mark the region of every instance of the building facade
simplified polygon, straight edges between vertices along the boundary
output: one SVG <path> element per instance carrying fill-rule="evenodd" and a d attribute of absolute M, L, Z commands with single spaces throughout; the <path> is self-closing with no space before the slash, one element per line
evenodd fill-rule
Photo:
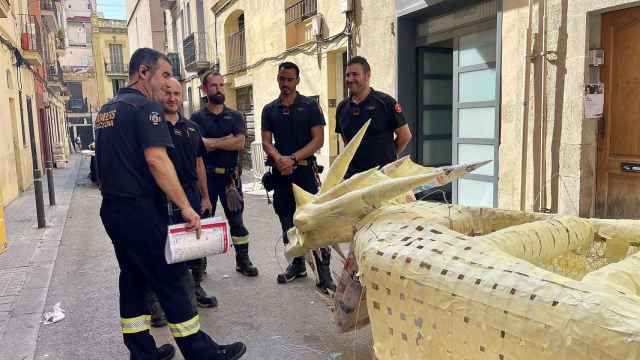
<path fill-rule="evenodd" d="M 633 100 L 639 88 L 635 53 L 640 45 L 639 2 L 624 0 L 588 0 L 571 2 L 567 0 L 437 1 L 398 0 L 396 4 L 398 38 L 395 44 L 398 64 L 398 94 L 418 136 L 413 144 L 412 154 L 425 165 L 491 159 L 494 163 L 455 183 L 451 190 L 453 200 L 463 204 L 613 218 L 635 218 L 640 216 L 637 194 L 640 182 L 637 171 L 640 158 L 637 142 L 638 127 L 631 119 L 640 110 Z"/>
<path fill-rule="evenodd" d="M 69 94 L 69 99 L 66 104 L 67 119 L 70 139 L 75 143 L 76 138 L 80 138 L 81 149 L 86 149 L 94 140 L 93 126 L 92 125 L 98 110 L 97 78 L 96 73 L 95 60 L 93 56 L 92 41 L 93 30 L 91 18 L 96 11 L 96 4 L 94 0 L 65 0 L 66 22 L 66 53 L 61 62 L 66 86 Z"/>
<path fill-rule="evenodd" d="M 326 165 L 337 155 L 340 145 L 335 132 L 335 107 L 346 94 L 343 78 L 347 55 L 348 34 L 346 24 L 350 24 L 354 38 L 351 52 L 368 56 L 374 69 L 373 86 L 378 89 L 393 94 L 395 87 L 394 78 L 388 70 L 390 64 L 395 64 L 395 55 L 380 44 L 393 44 L 393 24 L 395 20 L 392 2 L 373 0 L 345 8 L 350 2 L 322 0 L 307 0 L 267 2 L 255 0 L 220 1 L 204 0 L 163 0 L 162 5 L 167 11 L 168 47 L 171 57 L 179 59 L 181 70 L 178 74 L 184 82 L 184 111 L 188 114 L 204 105 L 198 75 L 212 68 L 219 70 L 225 76 L 227 104 L 243 113 L 247 121 L 249 143 L 259 137 L 261 109 L 280 94 L 276 80 L 278 63 L 292 61 L 299 65 L 301 72 L 300 93 L 316 98 L 327 117 L 328 124 L 325 129 L 325 145 L 318 156 L 320 163 Z"/>
<path fill-rule="evenodd" d="M 94 15 L 92 19 L 93 35 L 92 40 L 93 54 L 96 64 L 96 69 L 98 109 L 117 94 L 118 90 L 126 85 L 128 76 L 129 46 L 126 21 L 100 18 Z"/>
<path fill-rule="evenodd" d="M 136 49 L 144 47 L 152 48 L 162 52 L 166 52 L 166 33 L 163 10 L 160 5 L 160 0 L 127 0 L 127 17 L 126 26 L 128 30 L 129 52 L 133 53 Z"/>
<path fill-rule="evenodd" d="M 7 95 L 0 97 L 0 106 L 7 110 L 7 116 L 3 117 L 7 130 L 0 135 L 0 160 L 0 191 L 5 205 L 33 183 L 32 149 L 37 159 L 36 167 L 41 170 L 45 167 L 66 166 L 69 153 L 69 145 L 64 114 L 64 90 L 58 58 L 64 53 L 62 20 L 63 7 L 59 1 L 43 1 L 32 1 L 0 2 L 0 63 L 2 74 L 0 92 Z"/>

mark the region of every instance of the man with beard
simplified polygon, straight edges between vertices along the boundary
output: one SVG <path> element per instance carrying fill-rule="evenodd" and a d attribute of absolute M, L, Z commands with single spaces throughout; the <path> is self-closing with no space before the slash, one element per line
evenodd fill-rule
<path fill-rule="evenodd" d="M 149 332 L 150 320 L 144 298 L 149 287 L 156 293 L 166 313 L 171 333 L 186 360 L 197 359 L 236 360 L 246 352 L 245 344 L 218 345 L 201 329 L 197 311 L 190 301 L 188 291 L 182 282 L 188 271 L 185 264 L 167 264 L 164 254 L 168 225 L 167 198 L 178 207 L 189 229 L 200 233 L 200 217 L 192 208 L 177 178 L 175 169 L 167 154 L 167 148 L 172 148 L 173 144 L 161 106 L 155 101 L 163 97 L 167 81 L 171 76 L 171 64 L 166 56 L 153 49 L 140 48 L 132 56 L 129 63 L 129 85 L 120 89 L 116 97 L 102 107 L 95 121 L 97 170 L 103 198 L 100 214 L 105 229 L 112 241 L 120 269 L 119 282 L 121 325 L 124 342 L 130 352 L 130 359 L 143 360 L 171 359 L 176 351 L 169 343 L 158 348 Z"/>
<path fill-rule="evenodd" d="M 298 65 L 290 62 L 280 63 L 277 79 L 280 90 L 280 97 L 264 107 L 262 114 L 262 147 L 273 163 L 274 191 L 274 209 L 281 223 L 284 244 L 288 244 L 287 231 L 294 227 L 293 218 L 296 208 L 293 190 L 293 183 L 310 193 L 317 194 L 319 181 L 314 153 L 323 146 L 325 121 L 318 104 L 313 100 L 298 93 L 296 88 L 300 81 Z M 317 251 L 313 252 L 318 276 L 317 287 L 324 293 L 335 292 L 336 288 L 332 280 L 330 270 L 330 249 L 322 248 L 319 255 Z M 277 275 L 277 283 L 284 284 L 307 275 L 303 256 L 294 258 L 285 273 Z"/>
<path fill-rule="evenodd" d="M 207 153 L 204 158 L 207 172 L 208 189 L 214 212 L 219 198 L 226 217 L 229 222 L 233 245 L 236 253 L 236 271 L 246 276 L 258 276 L 258 270 L 252 263 L 249 256 L 249 233 L 243 223 L 244 202 L 242 197 L 241 176 L 241 168 L 238 163 L 239 152 L 243 150 L 245 145 L 246 126 L 243 117 L 240 113 L 225 106 L 224 85 L 224 80 L 221 74 L 209 71 L 202 77 L 202 87 L 208 98 L 206 107 L 192 114 L 191 120 L 199 125 Z"/>
<path fill-rule="evenodd" d="M 181 115 L 178 108 L 182 101 L 182 88 L 180 84 L 174 77 L 167 81 L 165 97 L 161 101 L 174 147 L 167 150 L 169 156 L 176 170 L 177 176 L 191 206 L 199 214 L 212 211 L 207 186 L 207 179 L 203 160 L 203 156 L 205 152 L 198 126 Z M 202 270 L 204 266 L 204 258 L 185 262 L 192 273 L 185 277 L 185 285 L 195 297 L 195 304 L 200 307 L 209 308 L 217 306 L 217 299 L 213 296 L 208 296 L 201 285 L 204 275 Z M 151 326 L 158 327 L 166 325 L 165 315 L 154 293 L 149 290 L 147 301 L 151 314 Z M 170 224 L 182 223 L 183 219 L 180 210 L 175 204 L 170 202 L 169 206 L 170 212 Z"/>
<path fill-rule="evenodd" d="M 366 122 L 371 119 L 368 129 L 350 164 L 345 177 L 348 178 L 357 173 L 376 167 L 380 167 L 396 160 L 398 155 L 403 151 L 411 139 L 411 131 L 404 117 L 401 106 L 393 97 L 370 88 L 371 71 L 370 66 L 366 59 L 360 56 L 355 56 L 348 62 L 345 77 L 346 83 L 351 93 L 350 97 L 342 101 L 338 106 L 336 112 L 336 133 L 341 134 L 345 144 L 349 142 Z"/>

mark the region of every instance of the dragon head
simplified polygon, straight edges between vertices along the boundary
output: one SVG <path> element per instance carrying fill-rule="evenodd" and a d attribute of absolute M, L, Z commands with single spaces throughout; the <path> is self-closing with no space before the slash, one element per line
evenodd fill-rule
<path fill-rule="evenodd" d="M 358 228 L 358 224 L 363 217 L 386 204 L 415 201 L 412 190 L 421 184 L 435 187 L 444 185 L 490 162 L 486 161 L 465 165 L 460 165 L 437 168 L 424 167 L 415 163 L 407 156 L 387 165 L 381 169 L 374 168 L 355 175 L 349 179 L 343 181 L 349 165 L 361 142 L 370 123 L 370 119 L 358 132 L 332 164 L 318 193 L 311 194 L 294 184 L 293 189 L 297 207 L 294 217 L 295 227 L 287 232 L 290 243 L 287 249 L 287 256 L 301 256 L 308 250 L 335 245 L 342 242 L 351 242 Z"/>

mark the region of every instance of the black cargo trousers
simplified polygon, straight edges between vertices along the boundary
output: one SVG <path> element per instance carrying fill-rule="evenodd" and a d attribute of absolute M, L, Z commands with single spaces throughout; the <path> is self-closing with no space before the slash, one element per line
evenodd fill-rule
<path fill-rule="evenodd" d="M 164 199 L 148 197 L 130 198 L 104 197 L 102 204 L 100 214 L 105 229 L 112 241 L 120 269 L 119 283 L 121 327 L 125 344 L 130 351 L 132 360 L 148 360 L 156 359 L 157 347 L 153 338 L 150 334 L 150 315 L 145 303 L 145 293 L 149 287 L 155 292 L 166 314 L 170 331 L 186 360 L 209 360 L 218 345 L 207 334 L 200 330 L 200 323 L 197 311 L 189 298 L 189 291 L 184 284 L 184 278 L 188 275 L 185 263 L 167 264 L 164 253 L 167 234 L 168 216 Z"/>

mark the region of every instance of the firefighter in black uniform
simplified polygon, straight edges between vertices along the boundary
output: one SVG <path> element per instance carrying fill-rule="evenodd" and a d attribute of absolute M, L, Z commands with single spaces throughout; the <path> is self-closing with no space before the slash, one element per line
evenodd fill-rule
<path fill-rule="evenodd" d="M 280 63 L 277 80 L 280 90 L 280 97 L 264 107 L 261 120 L 262 127 L 261 132 L 263 148 L 273 165 L 274 201 L 274 209 L 281 223 L 284 243 L 288 244 L 287 231 L 294 227 L 293 218 L 296 208 L 292 184 L 296 184 L 309 193 L 317 194 L 319 181 L 314 153 L 323 146 L 325 121 L 318 104 L 313 100 L 297 93 L 296 88 L 300 81 L 298 65 L 290 62 Z M 317 286 L 322 292 L 335 291 L 335 286 L 332 280 L 330 270 L 330 250 L 322 247 L 319 254 L 315 250 L 313 253 L 318 272 L 318 281 Z M 283 284 L 306 276 L 304 257 L 295 257 L 284 273 L 278 275 L 277 282 Z"/>
<path fill-rule="evenodd" d="M 202 79 L 203 89 L 207 94 L 207 106 L 192 114 L 191 118 L 200 128 L 206 150 L 205 163 L 207 174 L 209 195 L 215 212 L 215 208 L 219 198 L 230 227 L 230 231 L 236 255 L 236 271 L 246 276 L 258 276 L 258 270 L 252 263 L 249 256 L 249 233 L 243 222 L 243 215 L 244 205 L 241 182 L 241 168 L 238 163 L 239 152 L 243 150 L 245 145 L 246 125 L 243 117 L 240 113 L 225 106 L 224 79 L 219 73 L 207 72 Z"/>
<path fill-rule="evenodd" d="M 397 101 L 387 94 L 375 90 L 370 87 L 371 69 L 366 59 L 357 55 L 348 62 L 345 77 L 351 96 L 340 103 L 336 111 L 336 132 L 341 134 L 345 145 L 352 139 L 367 120 L 372 119 L 369 127 L 344 177 L 348 178 L 357 173 L 376 167 L 380 167 L 396 160 L 398 156 L 405 148 L 412 136 L 403 114 L 401 106 Z"/>
<path fill-rule="evenodd" d="M 207 188 L 207 181 L 203 158 L 205 152 L 198 126 L 184 117 L 177 109 L 182 102 L 182 89 L 180 83 L 174 78 L 170 78 L 168 82 L 165 96 L 161 103 L 164 109 L 164 113 L 174 146 L 166 150 L 175 168 L 179 180 L 192 208 L 199 214 L 210 212 L 212 211 Z M 192 273 L 185 278 L 186 285 L 189 289 L 193 289 L 194 300 L 196 305 L 205 308 L 217 307 L 217 299 L 213 296 L 208 296 L 201 285 L 204 275 L 203 271 L 204 263 L 204 258 L 185 262 Z M 158 327 L 166 325 L 166 319 L 163 311 L 154 293 L 149 290 L 147 304 L 151 312 L 151 326 Z M 178 224 L 184 221 L 181 215 L 180 210 L 175 204 L 169 203 L 170 224 Z"/>
<path fill-rule="evenodd" d="M 120 269 L 119 284 L 121 324 L 124 342 L 131 354 L 131 359 L 171 359 L 176 351 L 168 344 L 158 348 L 149 332 L 150 318 L 144 299 L 149 286 L 157 295 L 166 313 L 170 330 L 185 359 L 239 359 L 246 350 L 245 344 L 217 345 L 207 334 L 200 330 L 199 315 L 189 299 L 188 291 L 182 282 L 187 272 L 186 264 L 167 265 L 164 255 L 168 222 L 167 197 L 181 209 L 181 214 L 191 230 L 200 232 L 200 218 L 192 208 L 182 189 L 166 149 L 174 146 L 160 105 L 148 98 L 157 99 L 162 98 L 167 79 L 171 77 L 171 64 L 166 56 L 152 49 L 137 49 L 130 60 L 129 85 L 118 92 L 117 96 L 102 107 L 95 121 L 97 167 L 103 198 L 100 214 L 104 227 L 112 241 Z"/>

